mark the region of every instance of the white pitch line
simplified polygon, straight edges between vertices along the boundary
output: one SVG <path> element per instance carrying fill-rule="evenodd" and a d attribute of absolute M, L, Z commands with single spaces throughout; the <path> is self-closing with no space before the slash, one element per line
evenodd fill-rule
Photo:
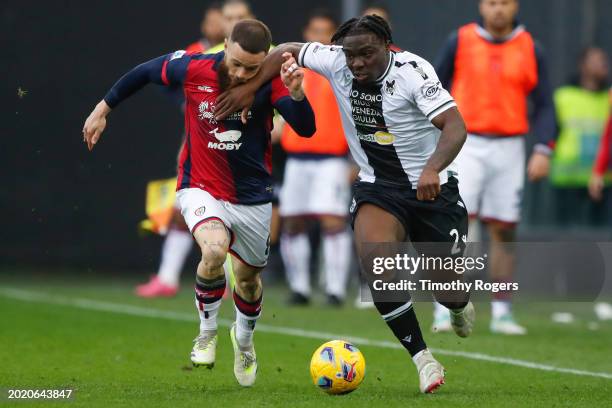
<path fill-rule="evenodd" d="M 147 308 L 139 306 L 101 301 L 91 299 L 54 296 L 41 292 L 35 292 L 12 288 L 0 288 L 0 294 L 6 298 L 30 302 L 69 306 L 81 309 L 108 312 L 143 317 L 158 318 L 195 323 L 197 319 L 195 314 Z M 495 356 L 479 353 L 441 349 L 436 349 L 431 350 L 438 354 L 465 358 L 545 371 L 608 379 L 612 379 L 612 373 L 590 371 L 560 367 L 522 360 Z M 392 341 L 377 340 L 338 334 L 262 324 L 257 324 L 257 330 L 262 332 L 322 340 L 337 339 L 344 339 L 359 345 L 395 349 L 403 349 L 400 345 Z M 219 324 L 227 328 L 233 323 L 226 319 L 219 319 Z"/>

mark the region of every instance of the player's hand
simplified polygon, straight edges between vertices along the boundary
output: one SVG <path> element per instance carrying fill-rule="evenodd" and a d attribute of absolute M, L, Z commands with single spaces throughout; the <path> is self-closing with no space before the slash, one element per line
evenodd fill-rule
<path fill-rule="evenodd" d="M 298 66 L 295 59 L 291 53 L 287 52 L 281 54 L 285 61 L 281 67 L 280 75 L 283 82 L 290 92 L 292 99 L 300 101 L 304 99 L 304 94 L 302 86 L 304 75 L 303 69 Z"/>
<path fill-rule="evenodd" d="M 529 181 L 534 182 L 538 181 L 548 176 L 550 168 L 550 159 L 548 155 L 538 152 L 534 152 L 531 157 L 528 164 L 527 169 L 527 173 Z"/>
<path fill-rule="evenodd" d="M 595 201 L 600 201 L 602 198 L 602 193 L 604 186 L 604 177 L 600 175 L 593 174 L 589 182 L 588 188 L 590 197 Z"/>
<path fill-rule="evenodd" d="M 439 175 L 436 171 L 432 169 L 424 168 L 419 179 L 417 187 L 417 199 L 420 201 L 434 201 L 439 194 L 441 190 Z"/>
<path fill-rule="evenodd" d="M 93 110 L 86 120 L 82 130 L 83 134 L 83 138 L 90 152 L 99 140 L 106 126 L 106 117 L 111 110 L 103 99 Z"/>
<path fill-rule="evenodd" d="M 254 101 L 256 89 L 252 89 L 252 86 L 247 82 L 246 84 L 240 85 L 230 89 L 221 94 L 217 99 L 215 110 L 215 119 L 219 121 L 224 119 L 231 114 L 242 109 L 241 117 L 242 123 L 247 124 L 248 113 Z"/>

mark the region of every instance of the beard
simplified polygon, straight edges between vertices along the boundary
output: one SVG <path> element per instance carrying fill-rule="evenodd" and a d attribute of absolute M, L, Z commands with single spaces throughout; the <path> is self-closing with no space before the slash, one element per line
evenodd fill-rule
<path fill-rule="evenodd" d="M 232 83 L 232 81 L 229 75 L 228 69 L 223 60 L 219 65 L 218 74 L 218 81 L 220 90 L 223 92 L 227 90 L 231 87 Z"/>

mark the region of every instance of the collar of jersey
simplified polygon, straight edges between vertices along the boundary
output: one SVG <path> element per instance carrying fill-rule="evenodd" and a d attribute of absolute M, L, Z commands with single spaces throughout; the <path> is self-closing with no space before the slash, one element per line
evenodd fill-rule
<path fill-rule="evenodd" d="M 394 63 L 394 56 L 395 54 L 391 51 L 389 51 L 389 61 L 388 65 L 385 70 L 383 74 L 376 80 L 377 83 L 382 81 L 389 73 Z"/>

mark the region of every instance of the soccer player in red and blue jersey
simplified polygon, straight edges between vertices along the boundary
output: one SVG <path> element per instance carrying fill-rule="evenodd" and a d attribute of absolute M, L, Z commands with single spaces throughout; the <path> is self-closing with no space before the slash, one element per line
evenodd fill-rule
<path fill-rule="evenodd" d="M 217 316 L 226 285 L 223 267 L 228 251 L 232 254 L 236 282 L 233 296 L 236 308 L 236 321 L 230 331 L 235 354 L 234 371 L 237 381 L 244 386 L 252 386 L 256 378 L 257 364 L 253 340 L 255 324 L 261 313 L 262 289 L 260 274 L 268 258 L 272 193 L 270 132 L 272 128 L 273 109 L 277 109 L 298 134 L 308 137 L 315 132 L 314 114 L 302 88 L 303 71 L 295 71 L 284 65 L 280 74 L 259 88 L 246 125 L 241 120 L 239 111 L 222 120 L 215 120 L 216 97 L 225 90 L 247 81 L 257 74 L 270 47 L 271 35 L 267 27 L 258 20 L 245 20 L 236 24 L 225 46 L 225 51 L 215 54 L 188 53 L 179 51 L 155 59 L 140 65 L 123 76 L 111 89 L 86 120 L 83 133 L 90 150 L 94 147 L 105 127 L 107 114 L 121 102 L 150 82 L 170 86 L 182 85 L 185 95 L 185 119 L 186 141 L 180 156 L 177 195 L 182 214 L 202 252 L 196 278 L 196 304 L 200 317 L 200 333 L 196 339 L 191 356 L 194 365 L 214 366 L 217 338 Z"/>

